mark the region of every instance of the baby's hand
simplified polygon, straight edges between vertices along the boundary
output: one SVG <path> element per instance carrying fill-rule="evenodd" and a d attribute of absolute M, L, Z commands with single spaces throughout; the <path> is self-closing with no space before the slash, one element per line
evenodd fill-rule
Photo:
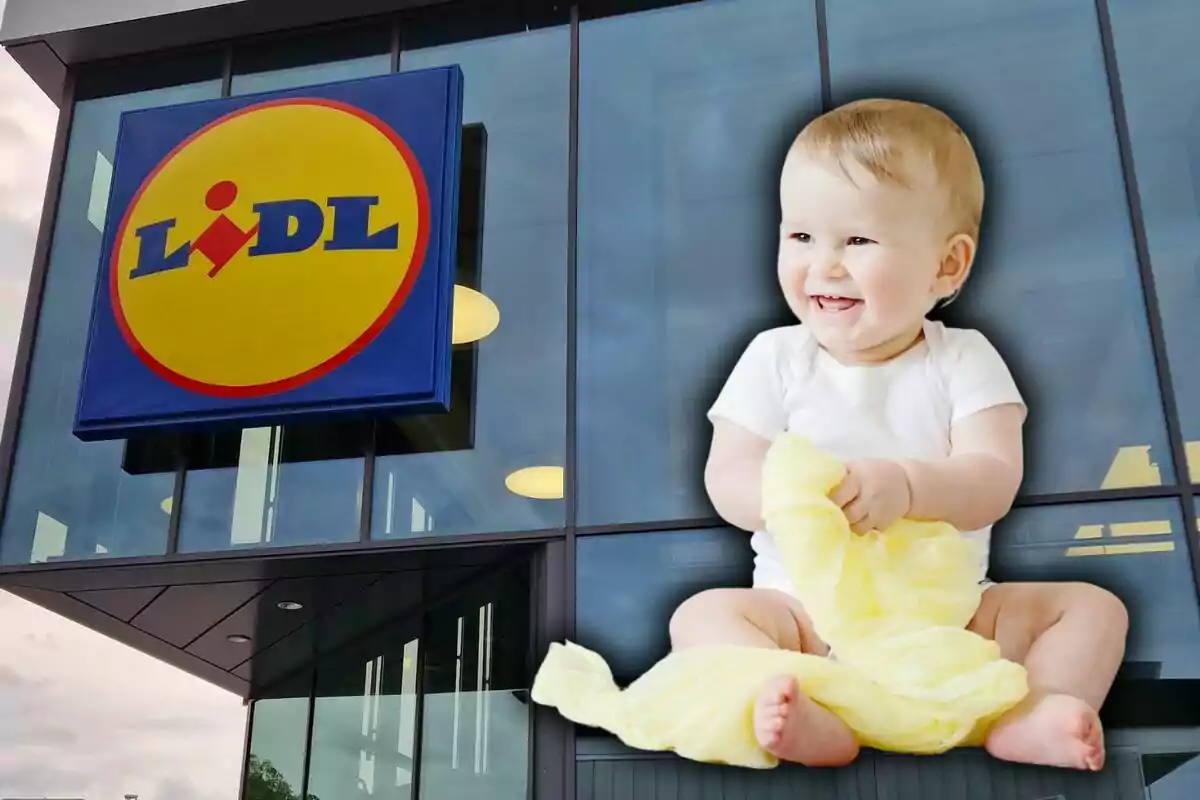
<path fill-rule="evenodd" d="M 862 460 L 847 463 L 847 474 L 840 485 L 831 493 L 830 498 L 842 508 L 855 533 L 862 534 L 872 530 L 885 530 L 892 524 L 909 512 L 911 504 L 911 489 L 905 469 L 898 462 L 881 460 Z"/>

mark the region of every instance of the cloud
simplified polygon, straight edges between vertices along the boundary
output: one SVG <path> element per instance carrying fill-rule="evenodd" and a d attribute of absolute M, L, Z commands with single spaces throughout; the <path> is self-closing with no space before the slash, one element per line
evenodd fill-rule
<path fill-rule="evenodd" d="M 6 54 L 0 54 L 0 393 L 0 398 L 7 399 L 12 366 L 40 212 L 42 207 L 57 114 L 54 106 Z"/>
<path fill-rule="evenodd" d="M 31 225 L 36 224 L 40 213 L 57 117 L 55 105 L 43 95 L 11 58 L 6 55 L 0 59 L 0 215 Z"/>
<path fill-rule="evenodd" d="M 21 675 L 14 669 L 1 663 L 0 663 L 0 689 L 4 689 L 19 686 L 25 682 Z"/>
<path fill-rule="evenodd" d="M 246 711 L 237 697 L 16 597 L 0 593 L 0 657 L 15 674 L 37 678 L 16 688 L 0 686 L 0 796 L 119 797 L 128 792 L 138 792 L 143 800 L 226 800 L 237 795 Z"/>
<path fill-rule="evenodd" d="M 0 592 L 0 796 L 116 798 L 135 791 L 142 800 L 229 800 L 237 795 L 246 711 L 237 697 L 16 597 Z M 0 52 L 0 421 L 4 411 L 45 187 L 57 111 L 7 55 Z"/>

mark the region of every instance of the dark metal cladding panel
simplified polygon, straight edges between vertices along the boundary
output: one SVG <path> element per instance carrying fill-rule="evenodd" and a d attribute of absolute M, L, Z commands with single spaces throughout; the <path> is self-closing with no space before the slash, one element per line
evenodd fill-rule
<path fill-rule="evenodd" d="M 1095 774 L 1010 764 L 997 761 L 979 750 L 961 750 L 944 756 L 921 758 L 867 752 L 853 766 L 831 770 L 806 769 L 789 765 L 763 771 L 699 764 L 666 755 L 582 755 L 577 768 L 577 797 L 581 800 L 802 800 L 1143 800 L 1144 794 L 1139 752 L 1129 748 L 1112 748 L 1104 771 Z"/>

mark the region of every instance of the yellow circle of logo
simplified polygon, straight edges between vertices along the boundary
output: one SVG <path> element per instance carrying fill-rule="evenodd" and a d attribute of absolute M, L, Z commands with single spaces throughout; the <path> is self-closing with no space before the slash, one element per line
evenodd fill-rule
<path fill-rule="evenodd" d="M 414 153 L 389 126 L 364 111 L 335 101 L 308 98 L 264 102 L 229 114 L 189 137 L 162 161 L 139 188 L 119 228 L 112 260 L 110 291 L 119 329 L 138 356 L 162 378 L 195 392 L 223 397 L 253 397 L 294 389 L 336 369 L 368 345 L 401 308 L 422 266 L 429 235 L 428 189 Z"/>

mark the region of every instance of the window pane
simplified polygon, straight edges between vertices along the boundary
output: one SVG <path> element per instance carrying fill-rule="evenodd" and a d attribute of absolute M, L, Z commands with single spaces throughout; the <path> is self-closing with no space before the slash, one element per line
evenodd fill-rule
<path fill-rule="evenodd" d="M 302 788 L 310 703 L 309 693 L 310 681 L 302 680 L 290 685 L 294 696 L 279 695 L 254 701 L 249 761 L 246 778 L 246 800 L 299 800 Z"/>
<path fill-rule="evenodd" d="M 1005 3 L 941 0 L 839 0 L 828 5 L 830 67 L 835 103 L 862 96 L 899 96 L 931 102 L 952 114 L 972 137 L 983 163 L 988 198 L 979 261 L 961 299 L 951 306 L 950 322 L 982 329 L 1005 355 L 1031 407 L 1026 493 L 1050 493 L 1133 485 L 1155 485 L 1173 480 L 1139 280 L 1095 8 L 1093 0 L 1015 0 Z"/>
<path fill-rule="evenodd" d="M 167 54 L 111 63 L 101 68 L 90 66 L 77 72 L 73 99 L 78 103 L 87 100 L 134 94 L 204 83 L 217 79 L 224 71 L 226 52 L 223 46 L 217 45 L 213 49 L 189 54 Z"/>
<path fill-rule="evenodd" d="M 991 576 L 998 581 L 1031 580 L 1078 580 L 1093 583 L 1111 590 L 1125 602 L 1130 612 L 1131 626 L 1125 669 L 1130 677 L 1175 679 L 1200 677 L 1200 610 L 1179 506 L 1175 501 L 1151 500 L 1016 509 L 995 529 Z"/>
<path fill-rule="evenodd" d="M 780 321 L 785 309 L 775 283 L 778 206 L 777 176 L 787 144 L 802 122 L 820 108 L 820 80 L 813 5 L 792 0 L 746 0 L 693 4 L 580 24 L 579 430 L 580 524 L 591 525 L 711 516 L 712 512 L 701 487 L 700 473 L 709 433 L 704 413 L 737 355 L 753 333 Z"/>
<path fill-rule="evenodd" d="M 246 94 L 327 83 L 386 74 L 391 70 L 391 27 L 385 23 L 365 28 L 357 28 L 308 34 L 265 43 L 252 43 L 235 51 L 234 72 L 231 89 L 233 94 Z"/>
<path fill-rule="evenodd" d="M 419 640 L 397 632 L 386 646 L 371 652 L 369 656 L 321 671 L 317 689 L 308 793 L 317 798 L 375 797 L 390 800 L 410 800 L 416 797 L 413 784 L 417 718 Z"/>
<path fill-rule="evenodd" d="M 179 544 L 181 553 L 267 546 L 288 546 L 356 541 L 360 538 L 365 455 L 372 429 L 369 424 L 354 422 L 261 428 L 197 437 L 189 441 Z"/>
<path fill-rule="evenodd" d="M 1200 7 L 1189 0 L 1108 0 L 1144 220 L 1183 433 L 1188 440 L 1200 440 L 1200 328 L 1195 312 L 1200 296 L 1197 270 L 1200 260 L 1200 112 L 1194 99 L 1200 89 L 1200 52 L 1196 50 L 1194 32 L 1200 24 Z M 1200 480 L 1200 445 L 1189 444 L 1189 469 L 1193 483 Z M 1159 453 L 1160 461 L 1168 460 L 1165 452 Z"/>
<path fill-rule="evenodd" d="M 747 533 L 728 529 L 585 536 L 577 540 L 576 637 L 580 644 L 602 654 L 619 680 L 633 680 L 669 652 L 668 622 L 676 607 L 691 595 L 710 588 L 750 586 L 753 557 Z"/>
<path fill-rule="evenodd" d="M 120 114 L 127 110 L 207 99 L 220 95 L 219 79 L 178 87 L 83 101 L 76 105 L 29 383 L 20 428 L 16 458 L 0 541 L 0 560 L 7 564 L 86 558 L 162 554 L 166 551 L 170 501 L 175 479 L 173 468 L 138 475 L 124 469 L 126 443 L 119 441 L 82 443 L 73 436 L 72 427 L 99 263 Z"/>
<path fill-rule="evenodd" d="M 529 695 L 530 616 L 528 572 L 524 569 L 509 572 L 477 586 L 460 598 L 431 612 L 426 620 L 425 640 L 428 648 L 424 669 L 420 793 L 421 800 L 448 800 L 462 798 L 487 798 L 491 800 L 525 800 L 529 795 L 530 702 Z"/>
<path fill-rule="evenodd" d="M 477 291 L 499 311 L 499 326 L 473 345 L 457 347 L 453 370 L 454 396 L 451 413 L 382 423 L 375 472 L 372 536 L 385 538 L 557 528 L 564 525 L 562 470 L 565 458 L 565 374 L 569 81 L 570 36 L 564 25 L 460 43 L 443 44 L 432 24 L 414 22 L 404 26 L 406 48 L 400 62 L 404 71 L 458 63 L 465 77 L 463 207 L 460 222 L 458 284 Z"/>
<path fill-rule="evenodd" d="M 381 603 L 373 603 L 366 623 L 371 632 L 338 649 L 336 660 L 318 667 L 308 792 L 316 798 L 370 797 L 391 800 L 474 798 L 525 800 L 529 786 L 530 595 L 527 562 L 480 576 L 478 571 L 468 585 L 453 581 L 451 574 L 427 575 L 423 587 L 418 580 L 416 595 L 441 596 L 443 603 L 417 612 L 405 602 L 395 606 L 396 588 Z M 413 589 L 414 573 L 409 573 L 401 588 Z M 446 600 L 446 591 L 453 585 L 460 594 Z"/>

